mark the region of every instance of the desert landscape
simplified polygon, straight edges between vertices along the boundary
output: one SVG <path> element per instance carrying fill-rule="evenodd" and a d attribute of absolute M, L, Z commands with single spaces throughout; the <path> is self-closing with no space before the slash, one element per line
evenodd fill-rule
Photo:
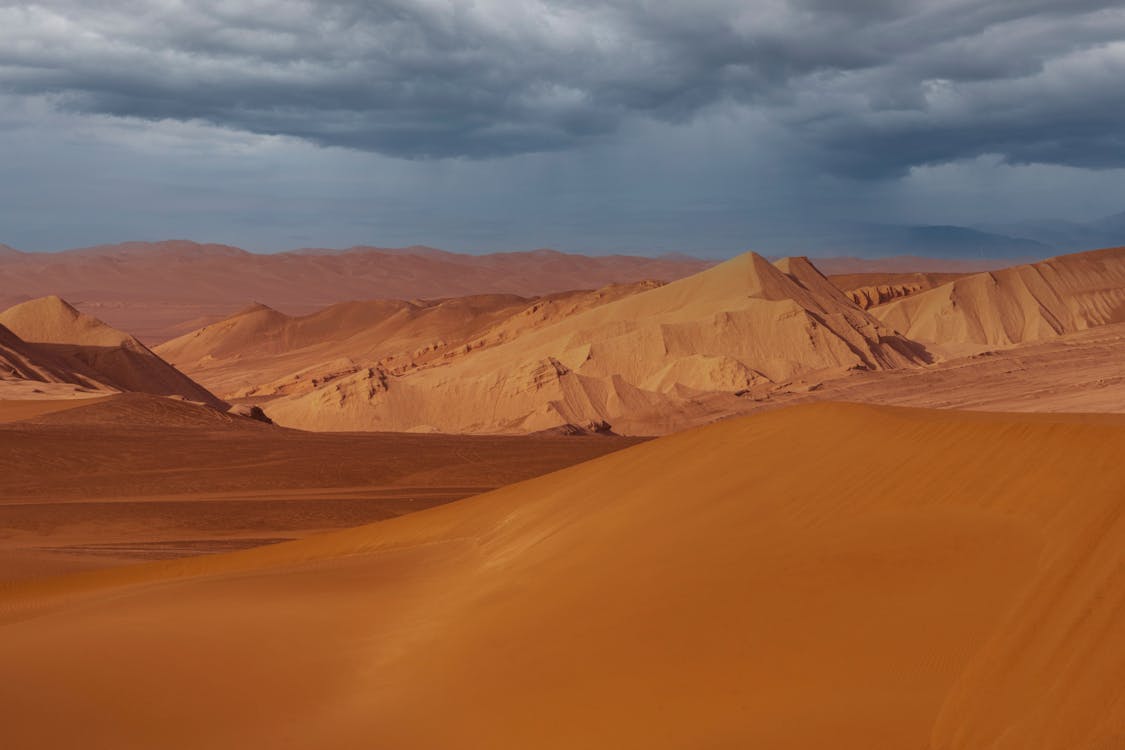
<path fill-rule="evenodd" d="M 1119 1 L 557 0 L 225 0 L 221 2 L 0 1 L 0 750 L 1125 750 L 1125 6 Z"/>
<path fill-rule="evenodd" d="M 1125 578 L 1125 249 L 1108 249 L 982 272 L 870 271 L 827 277 L 806 257 L 769 261 L 754 252 L 699 270 L 531 297 L 482 291 L 467 296 L 344 301 L 298 316 L 259 303 L 150 347 L 53 295 L 0 311 L 3 373 L 0 418 L 0 611 L 3 738 L 11 747 L 542 747 L 607 746 L 1041 748 L 1104 750 L 1125 739 L 1125 629 L 1119 628 Z"/>

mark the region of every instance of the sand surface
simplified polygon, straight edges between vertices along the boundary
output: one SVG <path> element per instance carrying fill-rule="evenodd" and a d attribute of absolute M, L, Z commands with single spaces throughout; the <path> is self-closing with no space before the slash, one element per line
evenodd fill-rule
<path fill-rule="evenodd" d="M 226 404 L 155 354 L 134 337 L 80 311 L 58 296 L 51 295 L 18 304 L 0 312 L 0 379 L 5 381 L 0 393 L 12 398 L 12 380 L 36 383 L 45 396 L 52 395 L 63 382 L 75 386 L 74 392 L 105 391 L 138 392 L 177 397 L 226 409 Z"/>
<path fill-rule="evenodd" d="M 861 308 L 867 309 L 943 285 L 966 275 L 962 273 L 934 273 L 930 272 L 896 273 L 869 273 L 837 274 L 828 277 L 831 282 L 842 290 Z"/>
<path fill-rule="evenodd" d="M 689 747 L 992 750 L 1107 750 L 1125 739 L 1125 629 L 1118 627 L 1125 596 L 1125 418 L 1109 416 L 1001 415 L 822 404 L 773 411 L 671 436 L 470 499 L 360 528 L 229 554 L 196 557 L 8 586 L 0 596 L 0 725 L 12 747 L 162 748 L 460 748 Z"/>
<path fill-rule="evenodd" d="M 227 408 L 214 394 L 242 406 L 259 405 L 278 423 L 299 429 L 504 434 L 522 434 L 561 429 L 656 435 L 802 400 L 845 400 L 929 407 L 1030 411 L 1121 411 L 1121 330 L 1125 314 L 1125 254 L 1110 248 L 979 274 L 883 272 L 824 277 L 808 259 L 767 260 L 751 253 L 669 284 L 642 282 L 530 298 L 497 294 L 430 300 L 368 300 L 335 304 L 309 315 L 291 316 L 260 303 L 150 350 L 131 337 L 51 296 L 0 312 L 0 364 L 0 398 L 22 399 L 87 396 L 118 390 L 173 394 Z"/>
<path fill-rule="evenodd" d="M 375 367 L 394 371 L 442 360 L 473 342 L 475 346 L 508 340 L 565 317 L 659 286 L 659 282 L 638 282 L 633 284 L 608 286 L 598 290 L 566 292 L 531 299 L 512 295 L 479 295 L 441 300 L 373 300 L 339 303 L 305 316 L 289 316 L 263 305 L 253 305 L 228 318 L 155 347 L 157 354 L 228 399 L 267 399 L 308 392 L 325 383 Z"/>
<path fill-rule="evenodd" d="M 0 401 L 0 582 L 257 545 L 329 529 L 353 526 L 426 508 L 570 465 L 637 442 L 613 437 L 484 438 L 416 435 L 314 435 L 289 431 L 172 400 L 133 394 L 83 401 Z"/>
<path fill-rule="evenodd" d="M 883 322 L 914 340 L 928 344 L 936 352 L 958 355 L 1006 345 L 1035 342 L 1107 324 L 1125 322 L 1125 246 L 1061 256 L 1040 262 L 966 276 L 926 291 L 906 296 L 872 310 Z"/>
<path fill-rule="evenodd" d="M 972 356 L 945 361 L 924 369 L 886 373 L 871 373 L 825 382 L 821 388 L 811 393 L 779 395 L 774 401 L 779 405 L 808 400 L 841 400 L 933 408 L 1020 412 L 1125 413 L 1125 324 L 1115 324 L 1064 335 L 1054 339 L 1021 346 L 987 350 Z"/>
<path fill-rule="evenodd" d="M 808 398 L 937 407 L 1047 411 L 1120 410 L 1120 323 L 1125 317 L 1125 254 L 1111 248 L 983 273 L 889 272 L 825 276 L 806 258 L 783 259 L 772 264 L 752 252 L 673 283 L 623 285 L 529 300 L 496 294 L 426 303 L 383 300 L 335 305 L 297 319 L 260 305 L 159 346 L 157 352 L 224 398 L 258 404 L 283 425 L 312 430 L 384 430 L 465 433 L 525 433 L 567 426 L 608 428 L 622 434 L 657 435 Z"/>
<path fill-rule="evenodd" d="M 523 328 L 505 323 L 433 359 L 410 352 L 319 382 L 309 388 L 286 392 L 263 404 L 272 419 L 294 428 L 329 431 L 377 429 L 398 431 L 431 430 L 460 433 L 524 433 L 570 425 L 629 423 L 632 434 L 666 433 L 670 421 L 705 421 L 715 415 L 699 396 L 767 392 L 795 378 L 841 375 L 851 371 L 896 369 L 921 365 L 930 359 L 922 347 L 902 337 L 855 304 L 803 257 L 772 262 L 751 252 L 686 278 L 592 305 Z M 206 371 L 184 368 L 207 384 Z"/>

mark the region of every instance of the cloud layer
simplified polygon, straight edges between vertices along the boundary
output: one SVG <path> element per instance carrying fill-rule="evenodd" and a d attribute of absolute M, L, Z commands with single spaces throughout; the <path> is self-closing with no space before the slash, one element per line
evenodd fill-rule
<path fill-rule="evenodd" d="M 915 167 L 995 155 L 1004 161 L 1100 169 L 1125 167 L 1125 11 L 1118 0 L 721 0 L 385 0 L 373 2 L 342 0 L 106 0 L 0 3 L 0 91 L 75 113 L 159 121 L 202 122 L 252 134 L 277 135 L 408 159 L 465 157 L 479 159 L 568 150 L 628 137 L 646 122 L 685 124 L 729 111 L 751 111 L 758 120 L 793 139 L 802 157 L 827 172 L 863 179 L 902 175 Z"/>

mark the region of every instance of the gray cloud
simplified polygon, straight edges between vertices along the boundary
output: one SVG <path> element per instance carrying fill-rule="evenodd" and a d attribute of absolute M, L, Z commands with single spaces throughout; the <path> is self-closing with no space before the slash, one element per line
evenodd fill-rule
<path fill-rule="evenodd" d="M 202 121 L 249 133 L 290 135 L 310 142 L 409 158 L 490 157 L 577 148 L 625 133 L 638 120 L 684 123 L 724 108 L 750 108 L 795 137 L 808 157 L 839 173 L 860 177 L 898 175 L 913 167 L 996 153 L 1005 160 L 1100 168 L 1125 166 L 1121 122 L 1125 112 L 1125 11 L 1117 0 L 756 0 L 665 0 L 480 0 L 470 3 L 442 0 L 205 0 L 192 2 L 46 0 L 0 4 L 0 91 L 50 99 L 57 108 L 76 112 L 153 120 Z"/>

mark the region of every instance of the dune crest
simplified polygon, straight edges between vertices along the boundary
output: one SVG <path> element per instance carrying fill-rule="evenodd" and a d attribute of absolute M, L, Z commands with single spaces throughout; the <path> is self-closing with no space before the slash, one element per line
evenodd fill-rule
<path fill-rule="evenodd" d="M 15 587 L 0 596 L 0 717 L 11 742 L 44 747 L 241 747 L 246 741 L 292 747 L 777 747 L 1104 750 L 1125 734 L 1125 632 L 1112 626 L 1125 601 L 1125 526 L 1121 522 L 1125 421 L 1113 417 L 975 414 L 824 404 L 781 410 L 688 431 L 485 495 L 378 524 L 240 553 L 129 568 Z"/>
<path fill-rule="evenodd" d="M 403 368 L 387 362 L 371 363 L 351 374 L 269 403 L 269 415 L 283 425 L 320 430 L 393 430 L 430 429 L 448 432 L 533 432 L 568 425 L 607 424 L 622 434 L 657 434 L 717 412 L 715 402 L 730 403 L 744 394 L 769 390 L 794 379 L 834 377 L 850 371 L 910 367 L 926 362 L 926 352 L 856 306 L 805 258 L 785 259 L 774 265 L 755 253 L 749 253 L 684 279 L 556 317 L 527 329 L 478 339 L 429 361 L 409 361 Z"/>
<path fill-rule="evenodd" d="M 307 392 L 327 382 L 373 367 L 397 373 L 472 350 L 493 346 L 570 315 L 658 286 L 658 281 L 608 286 L 594 291 L 570 291 L 532 299 L 510 295 L 483 295 L 433 300 L 371 300 L 340 303 L 306 316 L 289 317 L 262 305 L 254 305 L 233 316 L 155 347 L 158 354 L 226 398 L 283 396 Z"/>
<path fill-rule="evenodd" d="M 829 276 L 832 283 L 841 289 L 862 309 L 868 309 L 904 297 L 928 290 L 957 279 L 968 274 L 923 272 L 907 273 L 886 273 L 869 273 L 837 274 Z"/>
<path fill-rule="evenodd" d="M 884 322 L 916 340 L 938 345 L 951 352 L 962 353 L 986 348 L 1039 341 L 1098 326 L 1125 321 L 1125 247 L 1055 257 L 1046 261 L 966 276 L 928 291 L 921 292 L 879 307 L 873 311 Z"/>
<path fill-rule="evenodd" d="M 80 382 L 126 392 L 138 392 L 180 397 L 218 407 L 224 406 L 223 402 L 161 359 L 133 337 L 79 311 L 57 296 L 49 296 L 19 304 L 0 313 L 0 325 L 38 352 L 66 366 L 71 382 Z"/>
<path fill-rule="evenodd" d="M 46 361 L 44 353 L 37 351 L 5 327 L 0 324 L 0 377 L 12 380 L 30 380 L 43 382 L 60 381 L 69 375 L 57 363 Z"/>

